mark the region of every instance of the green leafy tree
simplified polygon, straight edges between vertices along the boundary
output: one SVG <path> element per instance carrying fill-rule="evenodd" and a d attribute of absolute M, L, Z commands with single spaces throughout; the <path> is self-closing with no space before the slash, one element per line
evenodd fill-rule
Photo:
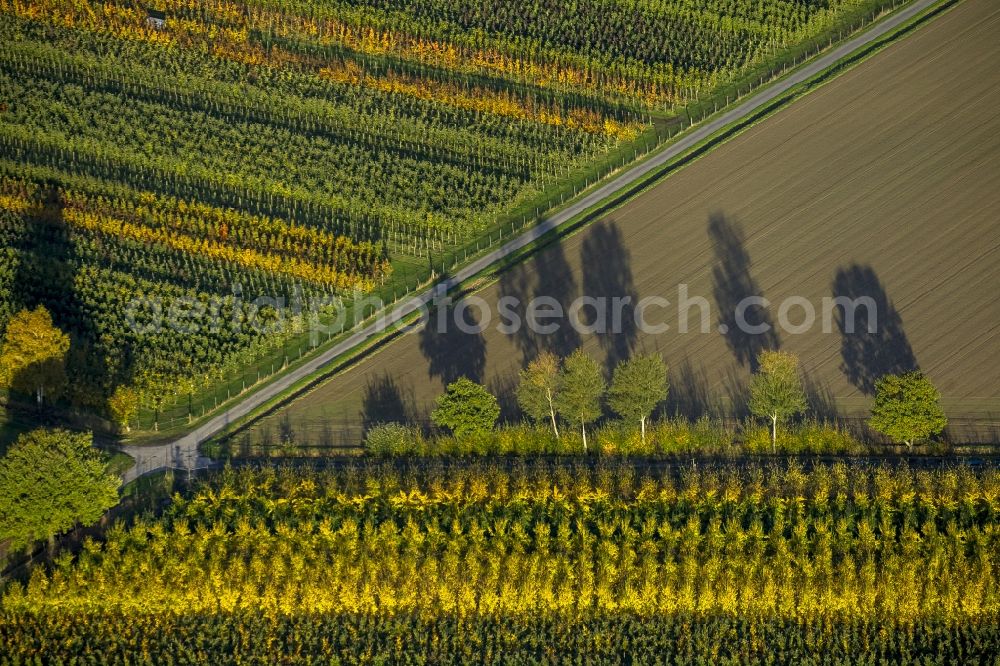
<path fill-rule="evenodd" d="M 69 337 L 54 325 L 50 314 L 42 305 L 33 310 L 23 310 L 14 315 L 8 323 L 0 352 L 0 386 L 35 394 L 38 406 L 42 404 L 46 392 L 54 395 L 65 383 L 65 362 L 70 343 Z"/>
<path fill-rule="evenodd" d="M 138 413 L 141 401 L 140 395 L 134 388 L 122 385 L 117 387 L 108 400 L 107 405 L 108 412 L 114 422 L 127 433 L 130 431 L 130 424 Z"/>
<path fill-rule="evenodd" d="M 559 392 L 560 370 L 558 357 L 550 352 L 544 352 L 529 363 L 527 367 L 521 371 L 517 393 L 517 400 L 520 407 L 529 417 L 538 422 L 548 419 L 557 439 L 559 438 L 559 433 L 556 415 L 556 398 Z"/>
<path fill-rule="evenodd" d="M 624 419 L 631 421 L 640 421 L 642 441 L 645 445 L 646 422 L 656 405 L 667 398 L 669 387 L 666 365 L 659 354 L 650 354 L 635 357 L 619 363 L 614 372 L 608 396 L 609 405 L 613 411 Z"/>
<path fill-rule="evenodd" d="M 587 442 L 586 425 L 593 422 L 601 416 L 601 402 L 605 392 L 606 384 L 599 365 L 595 360 L 579 349 L 565 359 L 561 373 L 556 404 L 557 410 L 568 422 L 580 424 L 584 449 L 587 450 Z"/>
<path fill-rule="evenodd" d="M 447 428 L 460 437 L 487 432 L 492 429 L 500 415 L 500 409 L 496 398 L 481 385 L 463 377 L 448 385 L 446 392 L 437 398 L 437 406 L 431 414 L 432 421 L 438 426 Z"/>
<path fill-rule="evenodd" d="M 798 370 L 799 360 L 793 353 L 778 351 L 762 351 L 758 358 L 758 370 L 751 379 L 749 407 L 752 413 L 771 420 L 771 433 L 772 451 L 776 451 L 777 426 L 779 421 L 804 411 L 807 407 L 807 401 Z"/>
<path fill-rule="evenodd" d="M 947 425 L 947 419 L 939 403 L 940 394 L 930 381 L 919 370 L 899 375 L 888 375 L 881 378 L 875 384 L 876 394 L 873 402 L 869 424 L 872 428 L 896 441 L 902 442 L 911 448 L 916 440 L 923 439 L 942 432 Z"/>
<path fill-rule="evenodd" d="M 54 536 L 80 523 L 91 524 L 118 501 L 119 478 L 107 472 L 104 456 L 91 446 L 91 434 L 40 429 L 22 435 L 0 460 L 0 540 L 10 539 L 13 547 L 18 548 L 46 538 L 54 545 Z"/>

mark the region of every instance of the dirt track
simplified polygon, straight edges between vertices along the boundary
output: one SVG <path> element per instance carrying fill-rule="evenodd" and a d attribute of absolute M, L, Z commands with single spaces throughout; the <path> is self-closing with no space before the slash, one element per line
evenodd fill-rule
<path fill-rule="evenodd" d="M 1000 98 L 1000 9 L 989 0 L 966 0 L 946 15 L 681 171 L 600 222 L 546 250 L 479 294 L 492 305 L 503 294 L 525 299 L 547 294 L 566 304 L 576 296 L 665 296 L 675 305 L 648 318 L 669 323 L 672 330 L 660 335 L 582 336 L 583 347 L 610 366 L 633 349 L 659 350 L 671 365 L 672 399 L 665 409 L 690 414 L 733 410 L 757 348 L 775 344 L 800 354 L 817 402 L 849 414 L 864 411 L 873 380 L 884 372 L 919 366 L 937 382 L 952 417 L 994 420 L 1000 416 L 1000 290 L 995 267 L 1000 259 Z M 520 366 L 540 347 L 569 351 L 578 339 L 566 326 L 556 336 L 506 335 L 495 331 L 495 321 L 482 335 L 436 334 L 427 329 L 406 335 L 255 426 L 255 440 L 266 430 L 276 440 L 284 422 L 292 424 L 298 441 L 340 442 L 355 439 L 363 422 L 424 417 L 446 380 L 467 374 L 505 395 Z M 761 294 L 774 302 L 766 316 L 777 323 L 777 303 L 791 296 L 807 298 L 820 314 L 823 296 L 871 296 L 879 306 L 877 335 L 843 335 L 836 321 L 825 334 L 820 319 L 807 334 L 779 331 L 776 338 L 717 333 L 719 323 L 731 324 L 732 305 L 749 294 Z M 693 332 L 676 332 L 678 284 L 710 303 L 712 333 L 698 333 L 697 309 L 691 310 Z M 798 324 L 803 312 L 794 308 L 788 319 Z"/>

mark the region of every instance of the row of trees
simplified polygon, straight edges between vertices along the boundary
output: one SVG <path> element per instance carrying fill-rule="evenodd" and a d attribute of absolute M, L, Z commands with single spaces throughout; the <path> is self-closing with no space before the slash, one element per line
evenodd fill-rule
<path fill-rule="evenodd" d="M 549 352 L 542 353 L 521 371 L 517 392 L 517 402 L 524 414 L 537 423 L 548 423 L 558 440 L 560 420 L 580 427 L 585 452 L 587 448 L 587 426 L 602 417 L 604 401 L 624 421 L 639 424 L 642 444 L 646 442 L 646 425 L 657 406 L 666 400 L 669 388 L 667 366 L 659 354 L 638 355 L 621 362 L 615 369 L 609 387 L 598 362 L 579 349 L 563 360 Z M 940 395 L 929 380 L 918 371 L 899 375 L 888 375 L 878 381 L 869 424 L 874 430 L 911 447 L 916 441 L 941 433 L 948 423 L 939 404 Z M 808 401 L 800 375 L 798 358 L 787 351 L 762 351 L 758 358 L 758 370 L 751 379 L 748 391 L 748 407 L 753 414 L 770 422 L 772 452 L 776 451 L 779 424 L 808 410 Z M 433 422 L 461 437 L 485 433 L 492 429 L 500 414 L 499 402 L 486 388 L 466 378 L 461 378 L 448 386 L 431 415 Z"/>
<path fill-rule="evenodd" d="M 250 2 L 243 13 L 206 3 L 195 8 L 180 4 L 170 11 L 195 22 L 217 23 L 254 35 L 256 30 L 269 51 L 290 41 L 308 54 L 338 55 L 346 51 L 372 56 L 391 55 L 413 63 L 466 73 L 474 73 L 634 104 L 666 105 L 692 99 L 716 82 L 774 55 L 780 49 L 823 30 L 845 7 L 841 2 L 824 8 L 781 1 L 766 2 L 711 0 L 695 11 L 678 0 L 632 5 L 590 1 L 563 6 L 540 2 L 488 7 L 474 2 L 419 2 L 368 2 L 363 9 L 318 3 L 287 9 L 268 2 L 266 8 Z"/>
<path fill-rule="evenodd" d="M 304 666 L 321 659 L 334 663 L 431 663 L 441 666 L 518 666 L 543 663 L 658 663 L 667 654 L 673 666 L 702 666 L 707 663 L 753 666 L 763 663 L 795 664 L 812 663 L 913 663 L 916 654 L 929 663 L 988 664 L 1000 645 L 996 621 L 960 622 L 946 618 L 916 622 L 880 620 L 832 621 L 827 618 L 772 620 L 680 613 L 652 616 L 600 616 L 570 621 L 560 617 L 417 617 L 413 615 L 265 614 L 255 611 L 215 612 L 198 614 L 118 612 L 95 614 L 53 610 L 44 614 L 8 613 L 0 624 L 0 651 L 14 661 L 28 661 L 40 652 L 54 661 L 91 658 L 97 663 L 115 654 L 125 661 L 147 663 L 185 663 L 193 655 L 216 666 L 277 662 Z M 105 631 L 94 631 L 98 622 Z"/>
<path fill-rule="evenodd" d="M 130 97 L 152 98 L 204 112 L 272 125 L 284 126 L 299 133 L 316 133 L 339 137 L 348 143 L 367 146 L 380 145 L 397 153 L 425 157 L 432 155 L 439 160 L 512 173 L 551 173 L 562 168 L 555 160 L 572 145 L 582 148 L 593 139 L 573 132 L 557 132 L 539 136 L 536 152 L 528 152 L 515 142 L 505 143 L 492 132 L 482 131 L 475 143 L 468 142 L 468 131 L 457 122 L 452 126 L 408 113 L 389 114 L 389 104 L 380 109 L 369 101 L 369 113 L 363 116 L 347 94 L 334 99 L 286 94 L 281 85 L 259 86 L 208 78 L 179 80 L 156 67 L 148 67 L 149 57 L 136 62 L 139 54 L 124 53 L 95 55 L 77 50 L 72 53 L 62 51 L 50 41 L 7 51 L 0 47 L 0 62 L 15 71 L 28 75 L 52 75 L 56 70 L 62 80 L 72 80 L 87 88 L 98 87 Z M 510 113 L 512 117 L 531 118 L 544 110 L 534 112 Z M 603 125 L 604 119 L 596 113 L 594 121 Z M 332 71 L 322 78 L 336 79 Z M 357 76 L 362 77 L 365 71 L 359 69 Z"/>
<path fill-rule="evenodd" d="M 36 251 L 47 256 L 53 263 L 70 255 L 83 265 L 96 265 L 142 279 L 161 282 L 214 294 L 231 293 L 238 284 L 244 294 L 268 294 L 285 297 L 288 303 L 297 290 L 305 298 L 315 295 L 327 295 L 335 290 L 330 286 L 305 282 L 295 277 L 269 270 L 260 270 L 225 259 L 211 258 L 202 253 L 185 252 L 150 242 L 150 238 L 125 238 L 113 227 L 106 233 L 77 226 L 68 229 L 66 224 L 38 224 L 43 220 L 61 219 L 54 209 L 49 213 L 37 210 L 38 196 L 28 197 L 29 184 L 50 179 L 68 183 L 67 174 L 21 166 L 16 168 L 25 178 L 0 176 L 0 197 L 9 197 L 0 208 L 0 242 L 10 257 L 7 270 L 30 263 Z M 104 210 L 101 200 L 112 200 L 110 216 L 127 220 L 136 219 L 136 202 L 127 198 L 130 194 L 141 200 L 147 193 L 111 187 L 106 189 L 94 184 L 92 192 L 86 193 Z M 233 235 L 233 247 L 256 246 L 280 253 L 284 251 L 277 236 L 264 237 L 251 233 L 240 233 L 246 228 L 235 224 L 230 230 L 228 221 L 218 223 L 218 236 Z M 382 251 L 371 252 L 376 262 L 368 263 L 355 253 L 348 252 L 345 261 L 349 272 L 375 276 Z M 24 281 L 15 284 L 12 280 L 3 283 L 5 296 L 21 298 L 30 290 Z M 202 229 L 202 223 L 194 223 L 187 234 L 213 237 Z M 317 258 L 318 263 L 333 263 L 323 258 Z"/>
<path fill-rule="evenodd" d="M 331 269 L 354 277 L 372 279 L 381 276 L 388 268 L 386 258 L 378 246 L 368 241 L 355 241 L 345 236 L 276 218 L 256 216 L 228 208 L 135 190 L 105 192 L 98 186 L 89 191 L 64 184 L 55 191 L 47 191 L 32 178 L 5 177 L 0 174 L 0 194 L 6 209 L 31 215 L 56 217 L 73 226 L 105 232 L 107 244 L 119 239 L 137 241 L 145 245 L 176 245 L 176 238 L 188 239 L 192 254 L 211 254 L 214 246 L 227 246 L 236 251 L 250 251 L 259 256 L 280 256 L 323 269 Z M 41 204 L 46 197 L 57 203 L 46 210 Z M 128 233 L 129 229 L 142 230 L 139 236 Z M 348 287 L 366 289 L 362 283 Z"/>
<path fill-rule="evenodd" d="M 135 170 L 161 169 L 173 179 L 197 178 L 242 186 L 267 193 L 295 192 L 296 196 L 311 199 L 345 217 L 364 212 L 387 226 L 392 220 L 398 224 L 467 230 L 481 228 L 504 203 L 518 199 L 530 185 L 519 176 L 473 169 L 431 159 L 399 155 L 376 146 L 353 145 L 333 137 L 296 133 L 281 127 L 239 122 L 139 99 L 111 96 L 94 90 L 72 95 L 70 88 L 57 81 L 30 79 L 13 81 L 13 92 L 21 101 L 16 111 L 4 119 L 3 135 L 22 140 L 34 154 L 57 146 L 71 163 L 105 155 L 111 157 L 124 180 Z M 58 104 L 71 104 L 77 117 L 67 118 L 57 112 Z"/>
<path fill-rule="evenodd" d="M 564 627 L 601 619 L 608 627 L 632 627 L 623 650 L 654 664 L 658 655 L 642 652 L 658 631 L 666 631 L 687 654 L 693 629 L 724 620 L 815 627 L 814 645 L 825 645 L 839 625 L 877 627 L 880 633 L 904 626 L 897 643 L 934 627 L 944 641 L 954 640 L 959 627 L 994 627 L 958 661 L 974 663 L 972 655 L 996 649 L 995 620 L 1000 612 L 995 529 L 1000 512 L 1000 474 L 987 468 L 910 469 L 899 467 L 835 464 L 674 469 L 639 467 L 627 462 L 469 462 L 435 465 L 365 461 L 322 471 L 302 467 L 227 470 L 174 499 L 163 515 L 116 523 L 100 541 L 87 541 L 77 557 L 61 557 L 50 567 L 37 567 L 26 585 L 8 585 L 1 603 L 0 638 L 9 627 L 32 631 L 29 646 L 37 650 L 40 641 L 62 655 L 57 636 L 78 651 L 115 635 L 125 617 L 141 618 L 153 640 L 180 618 L 243 617 L 306 617 L 305 636 L 330 628 L 325 621 L 381 623 L 400 618 L 460 621 L 472 635 L 495 635 L 488 622 L 525 628 L 509 641 L 538 640 L 540 650 L 551 648 L 550 640 L 569 640 Z M 191 621 L 176 639 L 202 657 L 246 648 L 246 642 Z M 416 624 L 389 661 L 411 662 L 431 647 L 428 632 Z M 334 630 L 310 644 L 325 656 L 355 647 L 360 637 Z M 870 650 L 854 629 L 838 635 L 848 663 L 864 659 Z M 786 644 L 790 663 L 807 648 Z M 555 635 L 535 636 L 541 617 Z M 708 651 L 701 663 L 714 662 L 720 653 Z M 722 644 L 739 640 L 730 627 Z M 142 640 L 117 650 L 141 650 Z M 71 619 L 86 616 L 90 629 Z"/>
<path fill-rule="evenodd" d="M 668 397 L 667 366 L 659 355 L 637 355 L 616 366 L 609 388 L 598 363 L 580 349 L 562 361 L 549 351 L 542 354 L 521 371 L 516 400 L 525 414 L 536 422 L 548 422 L 558 440 L 560 419 L 580 427 L 585 452 L 587 448 L 587 426 L 603 416 L 603 400 L 623 420 L 639 424 L 643 445 L 646 439 L 646 424 L 656 407 Z M 16 314 L 8 324 L 0 350 L 0 387 L 34 394 L 40 406 L 46 393 L 55 394 L 65 383 L 65 362 L 70 343 L 67 335 L 54 326 L 49 313 L 42 307 Z M 870 427 L 910 447 L 919 439 L 940 433 L 948 423 L 939 404 L 940 395 L 928 379 L 918 372 L 885 376 L 877 382 Z M 808 404 L 798 369 L 798 358 L 789 352 L 763 351 L 758 358 L 758 368 L 749 386 L 749 407 L 754 414 L 771 420 L 772 451 L 776 445 L 778 423 L 807 410 Z M 497 399 L 482 386 L 464 377 L 449 385 L 431 415 L 433 422 L 460 437 L 472 436 L 490 431 L 501 414 Z M 108 409 L 115 421 L 127 425 L 135 415 L 143 398 L 138 389 L 120 385 L 109 398 Z"/>
<path fill-rule="evenodd" d="M 602 402 L 607 392 L 608 404 L 623 419 L 639 422 L 644 442 L 646 421 L 657 404 L 666 398 L 668 389 L 667 367 L 657 355 L 639 356 L 623 362 L 617 367 L 609 390 L 601 369 L 597 362 L 580 349 L 561 362 L 553 353 L 546 352 L 531 362 L 521 373 L 517 396 L 519 405 L 528 416 L 538 422 L 549 421 L 554 435 L 559 438 L 559 418 L 580 427 L 585 452 L 587 448 L 587 426 L 603 415 Z M 500 414 L 498 400 L 483 387 L 466 378 L 461 378 L 448 386 L 446 392 L 438 398 L 437 407 L 431 414 L 432 421 L 460 436 L 486 432 L 492 428 Z"/>

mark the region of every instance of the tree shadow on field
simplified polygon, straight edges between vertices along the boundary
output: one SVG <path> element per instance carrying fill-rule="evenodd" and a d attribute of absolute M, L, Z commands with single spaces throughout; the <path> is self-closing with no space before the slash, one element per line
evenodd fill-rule
<path fill-rule="evenodd" d="M 283 414 L 278 425 L 279 441 L 282 446 L 293 446 L 297 443 L 298 437 L 298 433 L 287 409 Z"/>
<path fill-rule="evenodd" d="M 415 399 L 412 389 L 404 390 L 392 376 L 387 372 L 374 377 L 369 376 L 364 392 L 363 402 L 361 412 L 363 426 L 366 431 L 375 425 L 393 422 L 404 424 L 411 424 L 415 420 L 416 414 Z"/>
<path fill-rule="evenodd" d="M 751 273 L 751 259 L 745 247 L 745 235 L 739 224 L 729 220 L 721 213 L 714 213 L 709 218 L 708 233 L 713 245 L 716 262 L 713 272 L 713 292 L 719 312 L 719 327 L 738 363 L 756 372 L 758 365 L 757 359 L 761 351 L 778 349 L 780 342 L 768 309 L 757 303 L 744 308 L 743 323 L 751 327 L 766 326 L 766 332 L 754 333 L 743 329 L 737 317 L 737 311 L 743 300 L 749 297 L 761 297 L 762 293 Z"/>
<path fill-rule="evenodd" d="M 819 379 L 806 370 L 802 374 L 803 387 L 808 405 L 808 413 L 822 421 L 831 421 L 837 418 L 838 414 L 835 398 L 827 383 Z"/>
<path fill-rule="evenodd" d="M 521 365 L 525 366 L 540 354 L 539 341 L 526 324 L 526 315 L 527 305 L 533 295 L 535 276 L 529 264 L 518 264 L 502 274 L 499 283 L 499 303 L 509 302 L 507 308 L 519 318 L 520 324 L 514 328 L 508 333 L 512 338 L 521 355 Z"/>
<path fill-rule="evenodd" d="M 872 267 L 853 264 L 837 271 L 832 287 L 836 313 L 836 322 L 842 338 L 841 342 L 842 370 L 850 382 L 865 394 L 873 395 L 877 379 L 888 374 L 898 374 L 918 369 L 918 363 L 904 330 L 902 320 Z"/>
<path fill-rule="evenodd" d="M 521 366 L 525 366 L 543 351 L 548 351 L 564 358 L 581 345 L 580 335 L 569 323 L 566 316 L 570 306 L 578 294 L 578 286 L 572 269 L 567 261 L 562 243 L 555 243 L 534 256 L 531 261 L 509 269 L 501 277 L 499 286 L 501 303 L 507 302 L 506 307 L 520 319 L 520 325 L 510 332 L 521 355 Z M 528 323 L 527 312 L 533 298 L 547 298 L 562 311 L 562 316 L 549 319 L 539 316 L 539 325 L 555 325 L 555 330 L 551 332 L 534 331 Z M 539 313 L 551 311 L 547 308 L 540 308 Z"/>
<path fill-rule="evenodd" d="M 520 407 L 517 403 L 516 391 L 518 383 L 518 374 L 512 370 L 501 375 L 495 376 L 489 382 L 487 388 L 496 397 L 501 410 L 499 421 L 509 423 L 517 423 L 521 417 Z"/>
<path fill-rule="evenodd" d="M 257 432 L 257 443 L 260 448 L 267 449 L 274 447 L 274 438 L 271 424 L 269 419 L 265 419 L 261 425 Z"/>
<path fill-rule="evenodd" d="M 749 377 L 739 365 L 730 365 L 727 369 L 723 378 L 723 389 L 729 404 L 729 415 L 738 419 L 744 419 L 750 416 L 749 401 Z"/>
<path fill-rule="evenodd" d="M 79 298 L 76 284 L 82 259 L 77 249 L 74 233 L 66 219 L 67 202 L 60 184 L 54 180 L 39 184 L 33 207 L 24 215 L 25 228 L 15 243 L 20 255 L 13 283 L 15 308 L 33 309 L 41 305 L 48 310 L 56 327 L 70 336 L 71 344 L 66 358 L 67 398 L 74 402 L 93 403 L 131 375 L 136 354 L 130 345 L 104 342 L 116 336 L 102 335 L 93 318 L 93 313 Z"/>
<path fill-rule="evenodd" d="M 445 303 L 430 308 L 428 319 L 420 333 L 420 351 L 428 361 L 428 376 L 439 378 L 446 385 L 462 377 L 466 377 L 476 382 L 481 382 L 484 374 L 486 358 L 485 340 L 482 333 L 478 331 L 478 313 L 475 307 L 459 307 L 460 303 L 454 305 Z"/>
<path fill-rule="evenodd" d="M 324 420 L 317 436 L 316 445 L 322 448 L 330 448 L 334 447 L 336 443 L 332 426 L 328 420 Z"/>
<path fill-rule="evenodd" d="M 49 312 L 56 327 L 71 336 L 71 348 L 66 357 L 66 365 L 74 364 L 77 377 L 81 370 L 91 370 L 82 363 L 80 335 L 93 329 L 76 295 L 75 285 L 76 269 L 76 252 L 69 227 L 64 218 L 65 203 L 62 192 L 56 183 L 49 182 L 39 186 L 32 205 L 23 216 L 23 231 L 16 242 L 20 253 L 12 286 L 11 300 L 17 304 L 14 311 L 20 308 L 32 310 L 41 305 Z M 49 364 L 47 369 L 35 363 L 27 372 L 54 377 L 62 373 L 62 364 Z M 21 381 L 22 377 L 13 377 L 13 386 L 32 383 Z M 59 382 L 64 388 L 67 383 L 63 376 Z M 45 398 L 56 398 L 55 394 Z"/>
<path fill-rule="evenodd" d="M 606 355 L 605 368 L 609 375 L 619 363 L 630 356 L 636 344 L 637 329 L 634 312 L 638 299 L 630 264 L 631 258 L 618 225 L 612 220 L 599 222 L 591 227 L 583 241 L 581 252 L 583 271 L 583 295 L 603 304 L 604 313 L 597 312 L 592 306 L 586 307 L 581 313 L 584 324 L 595 328 L 598 341 Z"/>
<path fill-rule="evenodd" d="M 696 369 L 686 357 L 679 365 L 670 367 L 669 374 L 669 390 L 664 413 L 669 416 L 683 417 L 693 421 L 709 414 L 710 408 L 710 402 L 707 378 L 702 368 Z"/>

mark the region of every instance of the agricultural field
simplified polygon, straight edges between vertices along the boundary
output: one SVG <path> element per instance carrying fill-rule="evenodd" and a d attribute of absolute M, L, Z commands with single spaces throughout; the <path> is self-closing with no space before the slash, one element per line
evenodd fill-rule
<path fill-rule="evenodd" d="M 996 470 L 965 468 L 920 469 L 833 465 L 710 469 L 637 467 L 633 465 L 510 461 L 432 465 L 364 463 L 322 472 L 268 468 L 224 471 L 177 495 L 161 516 L 118 521 L 101 540 L 89 540 L 77 557 L 63 553 L 50 567 L 36 567 L 27 581 L 7 584 L 0 605 L 0 664 L 76 661 L 108 663 L 478 663 L 482 664 L 593 663 L 996 663 L 1000 612 L 997 566 L 1000 479 Z"/>
<path fill-rule="evenodd" d="M 511 393 L 522 365 L 544 348 L 564 356 L 579 345 L 609 368 L 634 351 L 660 352 L 671 367 L 671 395 L 662 412 L 690 416 L 737 413 L 755 353 L 766 342 L 797 353 L 803 364 L 815 414 L 866 415 L 874 382 L 881 374 L 919 367 L 938 385 L 957 440 L 995 439 L 1000 421 L 1000 362 L 996 353 L 1000 330 L 1000 299 L 993 276 L 1000 253 L 1000 173 L 993 166 L 1000 151 L 1000 95 L 994 63 L 1000 55 L 1000 10 L 988 0 L 965 0 L 926 26 L 691 164 L 597 223 L 544 250 L 479 292 L 492 314 L 491 324 L 479 334 L 437 333 L 433 326 L 408 332 L 252 426 L 242 437 L 277 443 L 285 431 L 299 444 L 357 445 L 367 424 L 398 419 L 424 425 L 434 400 L 448 382 L 465 375 L 490 387 L 510 415 L 517 414 Z M 582 335 L 565 326 L 550 336 L 500 333 L 497 303 L 501 297 L 552 296 L 565 306 L 579 295 L 665 297 L 673 303 L 661 318 L 673 327 L 659 336 L 626 329 L 624 335 Z M 775 337 L 717 333 L 739 298 L 760 293 L 776 304 L 797 295 L 816 305 L 817 323 L 800 335 L 780 329 Z M 882 318 L 877 334 L 847 335 L 835 317 L 824 332 L 820 307 L 823 297 L 872 297 Z M 699 332 L 699 309 L 692 310 L 690 332 L 677 331 L 676 304 L 681 283 L 710 305 L 710 333 Z M 803 314 L 793 311 L 788 318 L 798 324 Z M 767 314 L 777 325 L 777 304 Z"/>
<path fill-rule="evenodd" d="M 429 276 L 433 254 L 455 249 L 509 217 L 525 223 L 552 203 L 551 192 L 602 160 L 620 165 L 659 137 L 659 129 L 683 107 L 744 76 L 767 80 L 770 69 L 791 47 L 827 36 L 834 38 L 885 3 L 873 0 L 677 2 L 506 3 L 498 7 L 468 2 L 213 1 L 196 3 L 165 0 L 153 8 L 129 1 L 0 0 L 0 321 L 0 329 L 15 310 L 43 303 L 71 337 L 69 403 L 101 412 L 112 391 L 124 385 L 139 394 L 149 428 L 166 402 L 186 402 L 185 417 L 196 411 L 191 398 L 239 374 L 245 389 L 287 362 L 286 341 L 301 339 L 302 315 L 278 317 L 272 304 L 254 304 L 260 298 L 306 301 L 380 290 L 392 295 L 412 288 Z M 185 322 L 179 327 L 156 327 L 162 313 Z"/>

